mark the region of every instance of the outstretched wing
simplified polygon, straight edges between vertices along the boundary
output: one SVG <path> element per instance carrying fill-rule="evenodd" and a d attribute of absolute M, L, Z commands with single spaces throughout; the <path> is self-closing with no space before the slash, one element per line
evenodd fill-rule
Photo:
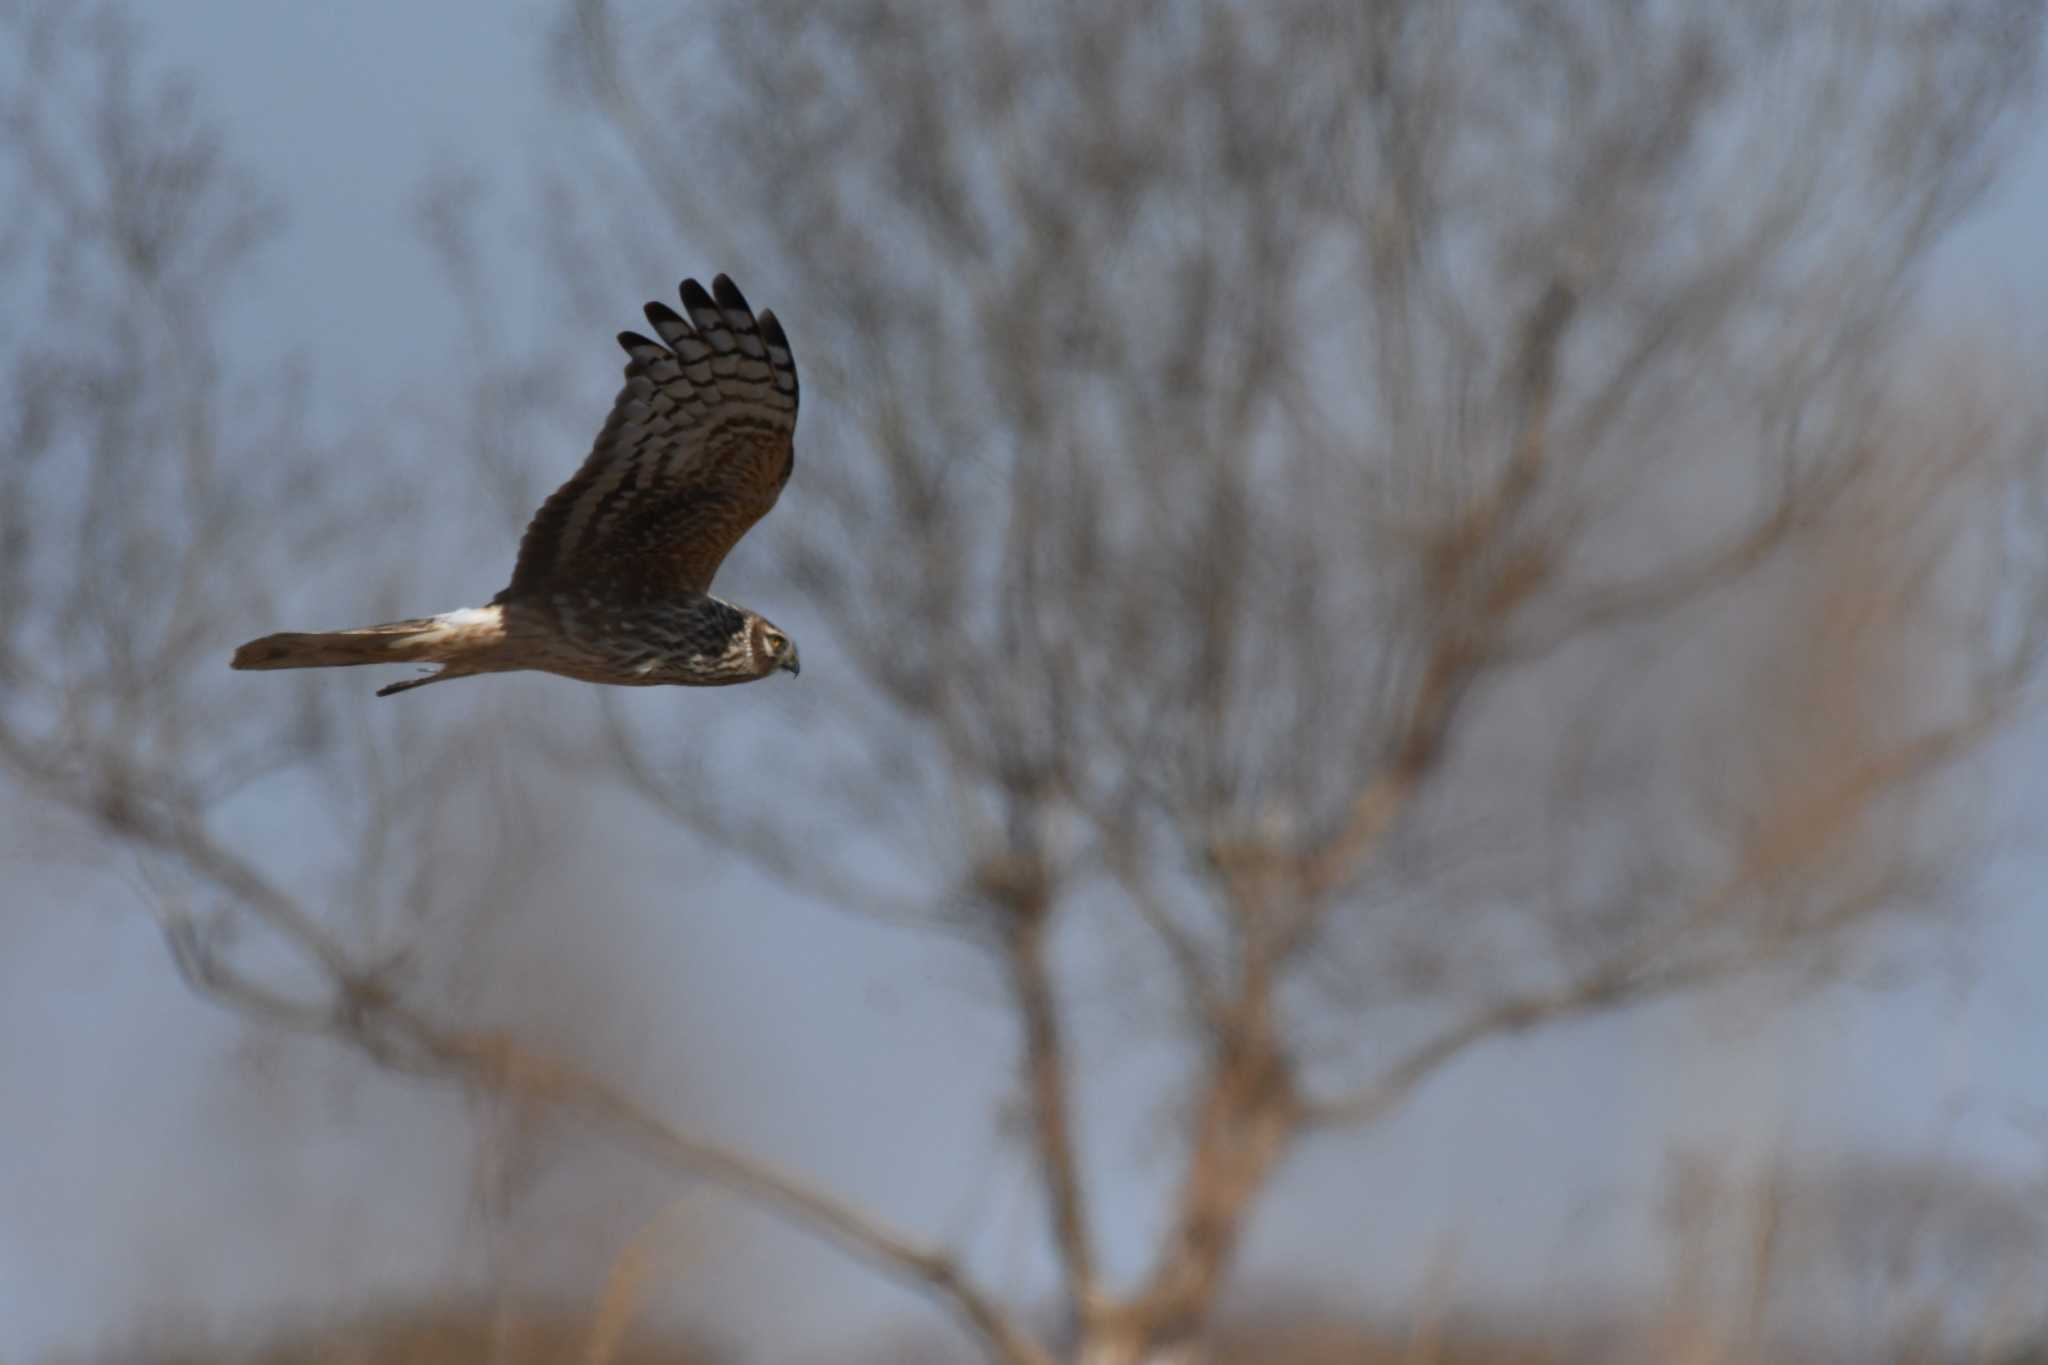
<path fill-rule="evenodd" d="M 630 357 L 623 386 L 590 454 L 578 472 L 542 505 L 523 537 L 512 581 L 501 599 L 565 586 L 596 587 L 629 599 L 706 590 L 733 545 L 774 505 L 793 468 L 793 434 L 800 390 L 787 338 L 771 311 L 756 318 L 738 289 L 721 273 L 708 293 L 693 279 L 679 288 L 687 319 L 657 301 L 644 310 L 661 342 L 627 331 L 617 338 Z"/>

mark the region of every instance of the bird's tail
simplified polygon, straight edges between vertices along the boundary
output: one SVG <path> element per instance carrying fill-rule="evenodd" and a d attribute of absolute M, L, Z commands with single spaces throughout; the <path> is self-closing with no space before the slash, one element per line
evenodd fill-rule
<path fill-rule="evenodd" d="M 272 634 L 243 644 L 235 652 L 230 666 L 239 670 L 258 670 L 336 667 L 421 661 L 455 664 L 503 638 L 502 615 L 497 607 L 484 607 L 340 631 Z M 392 691 L 419 684 L 396 684 Z"/>

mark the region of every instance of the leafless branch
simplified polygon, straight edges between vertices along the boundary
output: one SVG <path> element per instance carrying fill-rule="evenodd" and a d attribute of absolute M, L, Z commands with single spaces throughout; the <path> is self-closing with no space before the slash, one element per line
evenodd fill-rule
<path fill-rule="evenodd" d="M 1392 1111 L 1422 1082 L 1477 1044 L 1530 1030 L 1542 1024 L 1611 1010 L 1644 998 L 1671 994 L 1784 964 L 1787 944 L 1767 936 L 1728 948 L 1688 949 L 1744 899 L 1758 896 L 1831 853 L 1876 803 L 1946 770 L 2011 718 L 2006 702 L 1930 732 L 1844 775 L 1836 783 L 1761 827 L 1728 878 L 1699 898 L 1687 911 L 1634 938 L 1612 957 L 1561 987 L 1496 1001 L 1415 1047 L 1368 1085 L 1341 1096 L 1305 1098 L 1301 1110 L 1304 1122 L 1319 1127 L 1368 1124 Z M 1851 924 L 1876 902 L 1855 895 L 1808 930 L 1808 939 L 1820 939 L 1822 930 Z"/>
<path fill-rule="evenodd" d="M 440 1028 L 387 993 L 341 989 L 336 1006 L 324 1008 L 292 1000 L 239 972 L 210 949 L 188 924 L 175 922 L 170 931 L 174 955 L 194 984 L 225 1005 L 274 1025 L 329 1036 L 361 1048 L 385 1065 L 462 1082 L 521 1103 L 569 1112 L 632 1141 L 673 1171 L 711 1180 L 745 1200 L 928 1292 L 952 1309 L 1006 1365 L 1051 1365 L 1053 1357 L 1024 1331 L 947 1254 L 922 1246 L 872 1215 L 758 1159 L 682 1132 L 616 1089 L 580 1069 L 501 1037 L 471 1035 Z"/>
<path fill-rule="evenodd" d="M 1006 913 L 1011 922 L 1006 950 L 1024 1035 L 1024 1071 L 1037 1156 L 1049 1199 L 1055 1236 L 1071 1302 L 1084 1317 L 1093 1313 L 1101 1300 L 1079 1157 L 1075 1145 L 1070 1101 L 1071 1074 L 1046 954 L 1050 907 L 1037 892 L 1027 892 L 1027 903 L 1012 902 Z"/>

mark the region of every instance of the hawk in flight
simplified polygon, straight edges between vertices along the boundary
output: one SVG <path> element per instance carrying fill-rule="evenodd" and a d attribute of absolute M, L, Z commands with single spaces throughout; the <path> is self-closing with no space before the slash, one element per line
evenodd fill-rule
<path fill-rule="evenodd" d="M 630 331 L 617 337 L 629 357 L 623 386 L 583 466 L 544 503 L 524 534 L 510 584 L 486 606 L 344 631 L 275 634 L 241 645 L 232 660 L 235 669 L 280 669 L 402 662 L 438 662 L 437 673 L 382 687 L 379 696 L 474 674 L 532 669 L 604 684 L 709 686 L 740 683 L 799 668 L 797 647 L 787 635 L 758 614 L 709 595 L 713 576 L 736 542 L 773 507 L 791 472 L 799 390 L 793 357 L 782 327 L 770 311 L 755 316 L 739 290 L 722 274 L 708 292 L 693 279 L 680 285 L 684 317 L 658 301 L 644 309 L 659 342 Z"/>

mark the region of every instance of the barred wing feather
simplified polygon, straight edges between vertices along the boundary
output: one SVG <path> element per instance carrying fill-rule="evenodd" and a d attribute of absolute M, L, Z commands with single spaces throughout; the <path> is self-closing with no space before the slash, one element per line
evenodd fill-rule
<path fill-rule="evenodd" d="M 684 316 L 656 301 L 644 310 L 659 342 L 629 331 L 618 337 L 629 358 L 623 386 L 585 464 L 542 505 L 523 537 L 512 581 L 499 600 L 575 586 L 630 600 L 706 591 L 731 548 L 774 505 L 793 468 L 793 435 L 800 391 L 787 337 L 771 311 L 757 318 L 730 279 L 719 274 L 708 294 L 694 279 L 680 285 Z"/>

